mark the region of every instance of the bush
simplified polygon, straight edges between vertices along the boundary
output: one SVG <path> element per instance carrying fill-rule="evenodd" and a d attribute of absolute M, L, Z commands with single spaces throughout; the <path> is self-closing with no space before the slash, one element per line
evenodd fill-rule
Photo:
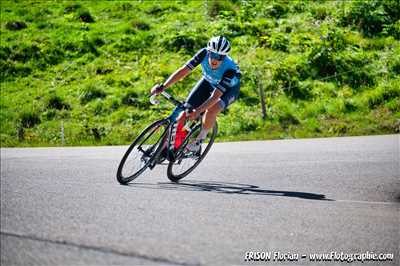
<path fill-rule="evenodd" d="M 240 5 L 239 16 L 241 21 L 254 21 L 256 16 L 259 15 L 258 9 L 257 6 L 259 3 L 255 1 L 241 1 Z"/>
<path fill-rule="evenodd" d="M 396 87 L 398 86 L 398 82 L 393 82 L 385 86 L 379 87 L 376 89 L 369 92 L 366 97 L 367 103 L 370 108 L 375 108 L 380 105 L 390 101 L 391 100 L 400 97 L 400 87 Z"/>
<path fill-rule="evenodd" d="M 99 56 L 100 54 L 97 49 L 97 47 L 100 47 L 105 44 L 104 40 L 102 38 L 94 36 L 86 35 L 86 34 L 79 37 L 81 38 L 67 40 L 62 42 L 60 41 L 56 44 L 63 49 L 67 57 L 80 57 L 88 53 L 91 53 L 96 56 Z"/>
<path fill-rule="evenodd" d="M 387 102 L 385 105 L 390 111 L 395 112 L 400 112 L 400 98 L 398 97 L 399 98 L 395 98 Z M 400 123 L 400 120 L 399 121 Z"/>
<path fill-rule="evenodd" d="M 139 97 L 139 96 L 136 92 L 132 91 L 131 91 L 129 92 L 128 92 L 123 96 L 121 100 L 122 104 L 132 106 L 134 106 L 138 108 L 145 109 L 149 108 L 151 105 L 149 99 L 146 97 Z"/>
<path fill-rule="evenodd" d="M 194 48 L 196 45 L 196 40 L 193 38 L 189 36 L 181 34 L 179 34 L 174 36 L 169 40 L 168 44 L 168 48 L 171 50 L 179 51 L 181 49 L 187 50 L 189 52 L 194 52 L 195 49 Z"/>
<path fill-rule="evenodd" d="M 147 10 L 145 12 L 150 15 L 154 15 L 156 16 L 161 15 L 168 12 L 171 13 L 179 11 L 179 9 L 176 5 L 169 3 L 168 4 L 164 3 L 161 5 L 157 4 L 152 6 Z"/>
<path fill-rule="evenodd" d="M 77 16 L 76 14 L 77 19 L 78 19 L 83 22 L 90 23 L 96 22 L 95 21 L 94 19 L 88 10 L 83 9 L 79 9 L 77 12 Z"/>
<path fill-rule="evenodd" d="M 5 24 L 6 29 L 13 31 L 21 30 L 25 28 L 27 28 L 27 24 L 25 22 L 21 21 L 10 21 Z"/>
<path fill-rule="evenodd" d="M 362 86 L 373 86 L 375 83 L 375 77 L 373 69 L 369 65 L 371 61 L 367 54 L 361 51 L 346 51 L 338 54 L 334 57 L 334 61 L 336 65 L 336 69 L 338 76 L 336 81 L 342 82 L 349 85 L 354 88 L 358 88 Z"/>
<path fill-rule="evenodd" d="M 289 10 L 289 8 L 287 4 L 281 1 L 282 2 L 274 2 L 272 5 L 268 6 L 267 7 L 267 15 L 271 16 L 275 18 L 280 18 L 286 14 Z"/>
<path fill-rule="evenodd" d="M 138 94 L 136 92 L 132 91 L 128 92 L 122 97 L 122 104 L 127 105 L 136 105 L 134 104 L 138 102 Z"/>
<path fill-rule="evenodd" d="M 214 18 L 224 13 L 225 12 L 231 13 L 235 13 L 235 11 L 234 7 L 229 1 L 225 0 L 212 0 L 206 2 L 207 6 L 207 14 L 212 18 Z"/>
<path fill-rule="evenodd" d="M 2 61 L 1 66 L 2 71 L 8 76 L 23 76 L 31 74 L 31 67 L 36 68 L 43 70 L 50 65 L 54 65 L 59 63 L 64 60 L 64 54 L 62 49 L 52 45 L 46 46 L 41 49 L 39 44 L 25 44 L 23 43 L 18 45 L 14 45 L 10 47 L 1 47 L 0 52 L 0 59 L 6 61 L 7 59 L 7 63 Z"/>
<path fill-rule="evenodd" d="M 283 128 L 287 128 L 291 125 L 298 125 L 300 122 L 297 117 L 293 114 L 294 112 L 290 108 L 288 105 L 282 105 L 282 104 L 275 108 L 277 114 L 276 114 L 278 121 L 281 125 Z"/>
<path fill-rule="evenodd" d="M 151 29 L 150 25 L 146 22 L 140 19 L 135 19 L 130 22 L 130 24 L 126 26 L 125 33 L 128 34 L 136 34 L 138 30 L 139 31 L 148 31 Z"/>
<path fill-rule="evenodd" d="M 291 11 L 297 13 L 301 13 L 305 12 L 308 8 L 307 3 L 302 0 L 298 0 L 296 1 L 292 1 L 290 7 L 291 7 Z"/>
<path fill-rule="evenodd" d="M 373 71 L 368 67 L 369 59 L 365 54 L 355 52 L 339 53 L 337 54 L 328 52 L 325 51 L 311 61 L 311 65 L 316 69 L 317 77 L 325 79 L 328 78 L 340 83 L 342 82 L 349 85 L 354 88 L 358 88 L 365 85 L 369 85 L 371 86 L 375 84 L 375 79 Z"/>
<path fill-rule="evenodd" d="M 44 69 L 44 68 L 52 65 L 56 65 L 64 61 L 65 57 L 64 51 L 60 48 L 55 46 L 56 45 L 49 45 L 41 50 L 41 56 L 42 54 L 41 60 L 39 60 L 35 61 L 36 65 L 43 65 L 42 69 Z"/>
<path fill-rule="evenodd" d="M 93 110 L 93 114 L 96 116 L 101 115 L 105 110 L 105 108 L 103 102 L 100 100 L 96 100 L 95 104 L 94 102 Z"/>
<path fill-rule="evenodd" d="M 68 14 L 76 11 L 80 9 L 81 7 L 81 5 L 79 4 L 77 4 L 73 3 L 75 4 L 70 4 L 65 7 L 64 10 L 64 14 Z"/>
<path fill-rule="evenodd" d="M 315 69 L 319 77 L 324 77 L 334 75 L 337 71 L 336 63 L 335 58 L 336 53 L 343 49 L 346 45 L 342 32 L 338 30 L 333 30 L 328 33 L 322 40 L 320 44 L 314 46 L 311 50 L 308 56 L 308 60 L 311 67 Z"/>
<path fill-rule="evenodd" d="M 312 17 L 318 20 L 325 20 L 326 17 L 329 16 L 329 12 L 328 8 L 319 6 L 316 7 L 311 10 Z"/>
<path fill-rule="evenodd" d="M 244 26 L 246 34 L 254 36 L 261 36 L 266 35 L 269 31 L 275 27 L 274 22 L 271 20 L 261 18 L 254 21 L 244 23 Z"/>
<path fill-rule="evenodd" d="M 43 55 L 38 45 L 34 44 L 25 44 L 23 43 L 17 46 L 12 46 L 10 50 L 10 55 L 9 53 L 8 59 L 15 61 L 26 62 L 32 59 L 37 59 L 35 60 L 42 58 Z"/>
<path fill-rule="evenodd" d="M 124 11 L 128 11 L 133 9 L 133 6 L 129 3 L 122 3 L 119 7 L 118 5 L 118 9 Z"/>
<path fill-rule="evenodd" d="M 188 33 L 182 32 L 177 33 L 168 35 L 164 37 L 161 41 L 161 44 L 168 50 L 172 51 L 177 52 L 183 49 L 186 53 L 191 54 L 195 53 L 196 51 L 204 46 L 207 41 L 207 37 L 203 35 L 199 34 Z"/>
<path fill-rule="evenodd" d="M 274 86 L 280 87 L 287 97 L 288 97 L 292 100 L 310 100 L 313 96 L 312 90 L 313 86 L 313 81 L 302 81 L 309 78 L 308 67 L 306 63 L 302 57 L 290 56 L 286 60 L 281 62 L 278 66 L 274 68 L 272 72 L 273 82 Z"/>
<path fill-rule="evenodd" d="M 266 38 L 267 42 L 267 46 L 275 50 L 278 50 L 286 52 L 288 51 L 289 43 L 289 39 L 287 35 L 288 34 L 278 33 L 273 33 L 271 36 Z"/>
<path fill-rule="evenodd" d="M 24 77 L 29 76 L 32 72 L 32 68 L 23 64 L 14 62 L 10 62 L 10 63 L 3 60 L 0 60 L 0 81 L 10 80 L 11 79 L 19 76 Z"/>
<path fill-rule="evenodd" d="M 55 109 L 60 110 L 64 109 L 66 110 L 70 110 L 70 105 L 64 102 L 64 101 L 60 96 L 56 95 L 52 95 L 47 99 L 46 108 L 51 109 Z"/>
<path fill-rule="evenodd" d="M 260 103 L 260 99 L 258 97 L 250 95 L 246 90 L 241 89 L 240 92 L 239 97 L 239 101 L 241 101 L 245 103 L 245 105 L 249 106 L 253 106 L 258 104 Z"/>
<path fill-rule="evenodd" d="M 139 32 L 133 36 L 129 36 L 125 35 L 118 41 L 112 46 L 120 52 L 127 52 L 134 51 L 140 49 L 152 48 L 151 43 L 155 41 L 153 35 L 146 32 Z"/>
<path fill-rule="evenodd" d="M 392 22 L 398 21 L 400 18 L 400 2 L 396 0 L 383 0 L 385 1 L 380 1 L 383 6 L 386 13 Z"/>
<path fill-rule="evenodd" d="M 344 108 L 346 113 L 348 113 L 355 112 L 358 108 L 355 102 L 351 99 L 347 99 L 345 100 L 344 101 Z"/>
<path fill-rule="evenodd" d="M 311 82 L 306 82 L 308 81 L 304 82 L 298 82 L 294 83 L 297 85 L 293 86 L 284 88 L 284 91 L 286 95 L 290 98 L 294 100 L 307 100 L 311 98 L 312 94 L 311 95 L 312 86 Z"/>
<path fill-rule="evenodd" d="M 115 96 L 110 96 L 112 97 L 107 97 L 105 104 L 105 109 L 110 113 L 114 112 L 115 111 L 120 107 L 121 103 L 120 99 L 119 98 Z"/>
<path fill-rule="evenodd" d="M 94 85 L 90 84 L 81 90 L 79 97 L 81 103 L 84 104 L 85 104 L 97 98 L 105 98 L 107 94 L 103 91 L 102 90 L 95 87 Z"/>
<path fill-rule="evenodd" d="M 218 27 L 216 28 L 217 32 L 221 33 L 228 38 L 232 38 L 240 36 L 247 34 L 248 30 L 243 24 L 236 21 L 226 21 L 228 22 L 222 24 L 218 24 Z"/>
<path fill-rule="evenodd" d="M 247 117 L 241 121 L 240 122 L 239 132 L 236 133 L 240 133 L 244 132 L 248 133 L 252 131 L 257 130 L 258 127 L 259 129 L 260 123 L 260 118 L 257 118 L 257 116 L 253 115 Z"/>
<path fill-rule="evenodd" d="M 40 22 L 36 23 L 37 30 L 38 29 L 42 30 L 45 29 L 54 29 L 56 26 L 52 23 L 45 21 Z"/>
<path fill-rule="evenodd" d="M 355 88 L 365 85 L 374 85 L 375 82 L 374 73 L 370 70 L 368 64 L 372 62 L 368 55 L 358 48 L 349 46 L 342 31 L 338 30 L 334 30 L 329 32 L 327 36 L 325 36 L 320 44 L 314 46 L 308 54 L 308 60 L 310 69 L 309 72 L 314 78 L 327 78 L 334 79 L 338 82 L 343 82 L 350 85 Z"/>
<path fill-rule="evenodd" d="M 294 99 L 304 99 L 308 98 L 308 91 L 306 94 L 307 87 L 301 88 L 299 81 L 303 80 L 309 76 L 307 72 L 308 68 L 304 61 L 302 57 L 296 57 L 292 56 L 281 62 L 278 66 L 273 69 L 272 74 L 273 78 L 273 82 L 281 86 L 286 94 L 290 97 Z"/>
<path fill-rule="evenodd" d="M 260 36 L 262 39 L 262 36 L 268 35 L 269 31 L 274 27 L 274 23 L 270 20 L 263 19 L 261 18 L 251 22 L 247 21 L 242 22 L 234 20 L 228 20 L 221 23 L 215 25 L 215 32 L 219 35 L 223 35 L 230 39 L 240 36 L 252 37 L 253 36 Z"/>
<path fill-rule="evenodd" d="M 389 62 L 389 71 L 395 75 L 399 75 L 400 73 L 400 57 L 394 57 L 394 59 L 393 60 Z"/>
<path fill-rule="evenodd" d="M 47 120 L 51 120 L 55 118 L 57 114 L 57 111 L 54 109 L 50 109 L 45 111 L 42 113 L 42 119 L 43 117 Z"/>
<path fill-rule="evenodd" d="M 11 48 L 6 46 L 0 46 L 0 60 L 6 60 L 8 59 L 10 54 L 11 54 Z"/>
<path fill-rule="evenodd" d="M 131 22 L 131 25 L 133 29 L 134 29 L 146 31 L 150 30 L 150 25 L 144 21 L 139 19 L 136 19 Z"/>
<path fill-rule="evenodd" d="M 393 24 L 385 25 L 383 32 L 385 35 L 389 35 L 394 37 L 395 39 L 400 40 L 400 20 L 399 20 Z"/>
<path fill-rule="evenodd" d="M 38 113 L 34 111 L 28 111 L 26 110 L 21 113 L 20 114 L 18 119 L 19 123 L 19 125 L 23 128 L 31 128 L 40 123 L 41 122 Z"/>
<path fill-rule="evenodd" d="M 391 23 L 391 16 L 387 14 L 387 10 L 390 10 L 390 7 L 384 8 L 383 1 L 377 0 L 369 0 L 367 1 L 355 1 L 352 6 L 349 12 L 342 18 L 342 23 L 345 25 L 353 25 L 357 27 L 365 36 L 371 37 L 376 35 L 382 32 L 384 25 Z"/>

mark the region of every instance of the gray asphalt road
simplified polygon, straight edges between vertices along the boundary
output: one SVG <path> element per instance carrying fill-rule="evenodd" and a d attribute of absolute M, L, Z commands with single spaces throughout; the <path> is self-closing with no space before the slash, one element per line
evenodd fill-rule
<path fill-rule="evenodd" d="M 399 265 L 399 225 L 400 203 L 399 135 L 384 136 L 226 143 L 216 144 L 202 164 L 179 184 L 170 183 L 166 176 L 166 168 L 162 166 L 145 173 L 129 186 L 120 186 L 115 179 L 116 168 L 126 147 L 35 148 L 23 149 L 1 149 L 1 265 L 107 265 L 111 264 L 130 265 L 143 264 L 160 265 L 222 265 L 345 265 L 347 262 L 310 262 L 309 253 L 343 252 L 348 254 L 361 252 L 394 253 L 394 260 L 382 262 L 355 262 L 349 265 Z M 298 262 L 245 261 L 247 251 L 299 254 Z"/>

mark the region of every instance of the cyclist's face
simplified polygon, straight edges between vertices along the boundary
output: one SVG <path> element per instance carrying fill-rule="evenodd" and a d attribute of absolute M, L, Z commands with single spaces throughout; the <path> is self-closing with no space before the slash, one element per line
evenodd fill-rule
<path fill-rule="evenodd" d="M 217 69 L 221 64 L 223 60 L 224 56 L 217 54 L 211 52 L 209 55 L 208 61 L 209 59 L 209 65 L 210 65 L 212 69 Z"/>

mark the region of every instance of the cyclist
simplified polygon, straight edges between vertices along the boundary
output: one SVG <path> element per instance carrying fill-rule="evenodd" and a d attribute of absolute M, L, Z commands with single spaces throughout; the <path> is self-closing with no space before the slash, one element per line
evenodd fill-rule
<path fill-rule="evenodd" d="M 210 39 L 206 47 L 199 50 L 187 63 L 172 74 L 164 83 L 155 85 L 151 90 L 151 94 L 158 94 L 162 92 L 167 88 L 189 75 L 194 68 L 200 64 L 202 68 L 202 78 L 194 87 L 191 91 L 186 101 L 195 110 L 189 114 L 189 118 L 194 120 L 203 113 L 203 126 L 195 142 L 189 144 L 187 148 L 191 151 L 195 152 L 199 150 L 203 141 L 206 137 L 209 130 L 213 128 L 218 114 L 225 109 L 239 97 L 240 81 L 241 74 L 238 65 L 234 62 L 232 58 L 227 55 L 231 49 L 230 43 L 224 36 L 218 36 Z"/>

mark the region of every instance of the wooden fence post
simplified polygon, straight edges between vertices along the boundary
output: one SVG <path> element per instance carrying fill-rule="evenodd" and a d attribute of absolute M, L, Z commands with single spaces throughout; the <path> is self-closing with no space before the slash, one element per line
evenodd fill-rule
<path fill-rule="evenodd" d="M 65 140 L 64 129 L 64 125 L 62 120 L 61 123 L 61 143 L 63 147 L 65 144 Z"/>
<path fill-rule="evenodd" d="M 264 89 L 262 85 L 261 78 L 259 72 L 257 72 L 256 75 L 257 80 L 256 81 L 259 91 L 260 98 L 261 102 L 262 118 L 264 120 L 266 120 L 267 115 L 266 113 L 266 109 L 265 96 Z"/>

